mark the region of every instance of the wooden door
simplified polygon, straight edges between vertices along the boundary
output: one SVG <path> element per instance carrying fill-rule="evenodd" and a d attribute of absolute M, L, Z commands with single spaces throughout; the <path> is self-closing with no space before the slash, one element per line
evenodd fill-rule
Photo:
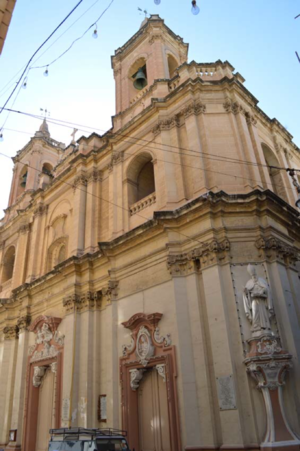
<path fill-rule="evenodd" d="M 167 393 L 166 384 L 155 368 L 146 371 L 140 384 L 138 391 L 139 428 L 139 435 L 140 451 L 170 451 L 170 437 L 168 411 Z"/>
<path fill-rule="evenodd" d="M 37 428 L 36 447 L 36 451 L 47 451 L 49 443 L 49 430 L 52 426 L 53 409 L 54 393 L 54 373 L 48 369 L 44 377 L 41 385 L 39 389 L 39 401 L 38 405 Z"/>

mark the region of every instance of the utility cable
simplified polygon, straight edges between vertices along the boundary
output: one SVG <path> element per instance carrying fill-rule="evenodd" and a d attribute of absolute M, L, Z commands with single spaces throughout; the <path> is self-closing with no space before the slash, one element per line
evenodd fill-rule
<path fill-rule="evenodd" d="M 196 154 L 197 157 L 201 156 L 205 156 L 206 159 L 210 159 L 214 161 L 229 162 L 242 164 L 249 165 L 257 167 L 265 167 L 265 168 L 282 170 L 286 171 L 286 168 L 278 166 L 270 165 L 244 160 L 237 159 L 237 158 L 221 156 L 219 155 L 206 152 L 198 151 L 191 149 L 176 146 L 169 144 L 165 144 L 161 143 L 162 146 L 174 148 L 180 151 L 187 151 Z M 55 125 L 64 126 L 68 128 L 72 128 L 71 126 L 81 127 L 85 127 L 80 130 L 89 133 L 89 132 L 83 129 L 88 129 L 101 131 L 108 135 L 110 134 L 110 130 L 106 131 L 102 129 L 96 128 L 58 119 L 51 118 L 47 118 L 47 121 Z M 128 138 L 132 140 L 141 141 L 146 143 L 150 143 L 149 141 L 142 138 L 137 138 L 133 137 L 128 134 L 121 133 L 117 131 L 116 133 L 111 132 L 111 136 L 115 138 L 119 136 Z M 32 117 L 39 120 L 44 119 L 42 116 L 24 112 L 17 110 L 7 109 L 5 110 Z M 152 149 L 167 151 L 166 149 L 158 148 L 156 147 Z M 300 169 L 293 168 L 296 172 L 300 172 Z M 179 153 L 182 155 L 191 156 L 191 155 Z M 63 125 L 65 124 L 71 124 L 69 125 Z M 124 139 L 123 142 L 127 142 Z"/>

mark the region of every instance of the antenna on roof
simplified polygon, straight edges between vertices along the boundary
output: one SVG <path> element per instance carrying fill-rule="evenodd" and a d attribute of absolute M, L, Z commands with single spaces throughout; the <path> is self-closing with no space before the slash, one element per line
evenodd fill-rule
<path fill-rule="evenodd" d="M 146 9 L 144 10 L 142 10 L 142 9 L 138 7 L 139 8 L 137 8 L 139 12 L 140 10 L 140 14 L 143 13 L 145 14 L 145 18 L 148 17 L 148 13 Z"/>

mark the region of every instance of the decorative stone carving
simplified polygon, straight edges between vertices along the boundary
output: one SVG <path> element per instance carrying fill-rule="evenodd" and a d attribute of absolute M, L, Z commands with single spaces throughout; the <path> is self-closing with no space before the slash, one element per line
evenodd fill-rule
<path fill-rule="evenodd" d="M 245 116 L 247 124 L 250 125 L 254 125 L 254 127 L 257 123 L 257 120 L 253 114 L 252 116 L 249 112 L 245 112 Z"/>
<path fill-rule="evenodd" d="M 87 186 L 87 178 L 85 173 L 82 173 L 77 176 L 76 176 L 73 184 L 73 188 L 75 189 L 80 186 Z"/>
<path fill-rule="evenodd" d="M 30 324 L 31 320 L 31 316 L 27 315 L 20 317 L 17 322 L 17 325 L 19 329 L 19 333 L 23 332 L 23 331 L 27 330 L 27 329 Z"/>
<path fill-rule="evenodd" d="M 245 111 L 243 107 L 237 102 L 233 102 L 228 100 L 223 105 L 224 108 L 227 113 L 232 113 L 236 115 L 236 114 L 240 113 L 244 113 Z"/>
<path fill-rule="evenodd" d="M 95 182 L 103 180 L 102 179 L 102 171 L 94 169 L 93 171 L 88 174 L 87 179 L 87 183 Z"/>
<path fill-rule="evenodd" d="M 108 165 L 108 170 L 110 171 L 112 170 L 114 165 L 118 164 L 119 162 L 123 161 L 123 152 L 113 152 L 111 155 L 111 161 Z"/>
<path fill-rule="evenodd" d="M 22 224 L 24 225 L 20 226 L 19 231 L 18 229 L 19 234 L 24 234 L 29 232 L 30 228 L 30 223 L 26 223 L 28 224 Z"/>
<path fill-rule="evenodd" d="M 226 239 L 220 241 L 214 240 L 208 243 L 205 243 L 200 247 L 193 250 L 188 254 L 190 259 L 200 263 L 201 267 L 207 267 L 214 264 L 226 262 L 231 258 L 229 253 L 230 249 L 230 242 Z"/>
<path fill-rule="evenodd" d="M 272 237 L 267 239 L 260 237 L 255 244 L 258 249 L 264 252 L 266 259 L 271 262 L 276 261 L 280 261 L 288 266 L 290 265 L 294 266 L 300 259 L 300 254 L 298 249 L 294 247 L 289 245 L 276 237 Z"/>
<path fill-rule="evenodd" d="M 107 287 L 102 288 L 99 293 L 100 293 L 102 300 L 107 304 L 105 305 L 110 305 L 112 301 L 116 299 L 117 295 L 117 291 L 119 282 L 115 280 L 109 280 L 108 283 Z"/>
<path fill-rule="evenodd" d="M 53 362 L 50 364 L 51 372 L 53 372 L 55 375 L 57 372 L 57 362 Z"/>
<path fill-rule="evenodd" d="M 39 388 L 42 382 L 42 380 L 44 376 L 47 369 L 47 366 L 36 366 L 34 367 L 33 382 L 33 386 L 37 388 Z"/>
<path fill-rule="evenodd" d="M 162 34 L 154 34 L 150 37 L 149 42 L 149 44 L 152 45 L 156 42 L 154 41 L 160 41 L 164 42 L 165 40 Z"/>
<path fill-rule="evenodd" d="M 34 211 L 34 215 L 35 217 L 40 216 L 41 216 L 47 213 L 48 209 L 48 205 L 39 204 L 35 210 Z"/>
<path fill-rule="evenodd" d="M 156 327 L 154 331 L 154 339 L 156 343 L 161 344 L 163 344 L 165 348 L 166 347 L 170 346 L 172 342 L 171 341 L 171 335 L 169 334 L 164 335 L 166 336 L 160 336 L 159 333 L 159 327 Z"/>
<path fill-rule="evenodd" d="M 272 339 L 268 337 L 262 337 L 257 343 L 257 347 L 258 353 L 263 354 L 267 354 L 272 355 L 275 353 L 281 352 L 282 350 L 281 345 L 280 347 L 276 338 Z"/>
<path fill-rule="evenodd" d="M 10 340 L 17 339 L 18 337 L 19 330 L 18 326 L 7 326 L 3 329 L 4 339 L 6 340 Z"/>
<path fill-rule="evenodd" d="M 122 355 L 127 357 L 128 353 L 132 352 L 135 346 L 135 339 L 134 341 L 133 337 L 131 333 L 131 340 L 129 345 L 122 345 Z"/>
<path fill-rule="evenodd" d="M 64 341 L 65 335 L 60 333 L 60 332 L 56 330 L 54 334 L 54 338 L 53 336 L 55 342 L 60 346 L 64 346 Z"/>
<path fill-rule="evenodd" d="M 66 314 L 73 313 L 76 309 L 80 301 L 80 299 L 79 295 L 75 294 L 73 294 L 63 298 L 63 307 L 65 308 L 66 312 Z"/>
<path fill-rule="evenodd" d="M 129 369 L 130 375 L 130 385 L 132 390 L 135 391 L 139 388 L 139 383 L 141 380 L 145 371 L 146 370 L 140 369 L 131 369 L 130 371 Z"/>
<path fill-rule="evenodd" d="M 34 362 L 47 359 L 53 358 L 57 356 L 60 351 L 60 347 L 63 346 L 64 341 L 64 335 L 62 335 L 57 331 L 57 327 L 61 320 L 60 318 L 57 318 L 45 316 L 40 316 L 32 323 L 29 329 L 36 333 L 36 338 L 35 345 L 29 348 L 29 355 L 31 355 L 30 363 Z"/>
<path fill-rule="evenodd" d="M 185 118 L 188 118 L 190 115 L 195 114 L 195 115 L 202 114 L 206 112 L 206 105 L 200 102 L 193 102 L 185 107 L 181 110 L 181 114 L 183 114 Z"/>
<path fill-rule="evenodd" d="M 164 382 L 166 382 L 166 365 L 164 364 L 158 364 L 160 365 L 156 365 L 156 367 L 155 367 L 157 371 L 159 376 L 161 376 Z"/>
<path fill-rule="evenodd" d="M 249 264 L 247 268 L 248 273 L 251 275 L 251 279 L 246 284 L 243 295 L 243 303 L 246 316 L 252 326 L 251 329 L 253 337 L 257 337 L 263 334 L 272 334 L 270 321 L 270 317 L 273 316 L 274 312 L 273 306 L 267 282 L 262 278 L 257 278 L 256 270 L 253 265 Z"/>
<path fill-rule="evenodd" d="M 136 343 L 136 355 L 139 360 L 140 363 L 144 366 L 146 366 L 148 362 L 154 354 L 154 347 L 152 342 L 151 335 L 147 328 L 145 326 L 141 326 L 138 333 Z"/>
<path fill-rule="evenodd" d="M 170 272 L 171 276 L 183 276 L 193 271 L 194 267 L 193 262 L 187 253 L 184 253 L 180 254 L 172 254 L 168 256 L 167 261 L 167 267 Z"/>
<path fill-rule="evenodd" d="M 176 126 L 177 128 L 180 124 L 177 114 L 173 116 L 159 121 L 152 130 L 152 132 L 154 135 L 158 135 L 161 131 L 169 130 Z"/>

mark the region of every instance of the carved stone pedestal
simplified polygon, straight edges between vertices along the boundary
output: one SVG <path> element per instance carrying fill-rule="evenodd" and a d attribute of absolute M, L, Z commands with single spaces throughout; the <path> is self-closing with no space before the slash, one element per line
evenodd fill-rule
<path fill-rule="evenodd" d="M 282 451 L 299 449 L 300 441 L 298 437 L 294 434 L 289 425 L 284 412 L 282 393 L 282 388 L 284 384 L 284 379 L 286 371 L 292 368 L 291 355 L 280 347 L 277 337 L 269 334 L 247 340 L 250 346 L 250 350 L 244 362 L 249 373 L 258 383 L 257 388 L 261 390 L 264 398 L 267 418 L 267 428 L 264 440 L 260 445 L 261 449 L 270 448 Z"/>

